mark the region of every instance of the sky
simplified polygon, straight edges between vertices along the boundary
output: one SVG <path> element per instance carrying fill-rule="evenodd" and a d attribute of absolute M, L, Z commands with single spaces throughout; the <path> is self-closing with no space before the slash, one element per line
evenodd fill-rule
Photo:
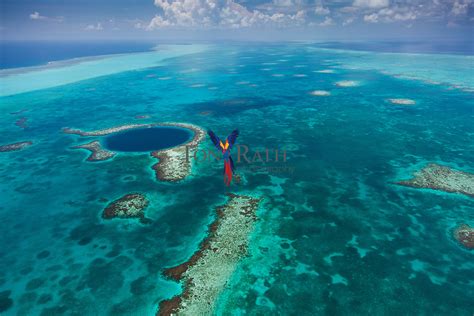
<path fill-rule="evenodd" d="M 335 0 L 331 1 L 315 0 L 113 0 L 0 0 L 0 35 L 2 40 L 121 40 L 125 39 L 136 40 L 161 39 L 168 40 L 211 40 L 215 39 L 230 40 L 394 40 L 398 39 L 425 40 L 463 40 L 472 42 L 474 30 L 474 0 Z"/>

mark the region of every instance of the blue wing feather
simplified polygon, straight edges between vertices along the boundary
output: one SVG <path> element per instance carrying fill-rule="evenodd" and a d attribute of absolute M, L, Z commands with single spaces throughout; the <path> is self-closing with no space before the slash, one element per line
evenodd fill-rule
<path fill-rule="evenodd" d="M 229 151 L 232 148 L 239 134 L 239 132 L 237 129 L 233 131 L 227 138 L 227 140 L 229 144 Z"/>
<path fill-rule="evenodd" d="M 215 146 L 218 150 L 221 150 L 220 144 L 220 140 L 218 136 L 215 135 L 212 131 L 213 130 L 209 130 L 208 133 L 209 137 L 210 135 L 211 140 Z"/>

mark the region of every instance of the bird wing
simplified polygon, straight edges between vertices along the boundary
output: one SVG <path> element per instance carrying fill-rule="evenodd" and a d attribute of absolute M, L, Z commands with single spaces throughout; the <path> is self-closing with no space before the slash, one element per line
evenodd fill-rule
<path fill-rule="evenodd" d="M 228 149 L 230 150 L 233 146 L 239 134 L 239 131 L 236 129 L 227 137 L 227 141 L 229 145 Z"/>
<path fill-rule="evenodd" d="M 209 130 L 208 133 L 209 137 L 210 135 L 211 140 L 215 146 L 218 150 L 221 150 L 220 142 L 221 144 L 221 142 L 218 136 L 215 135 L 212 130 Z"/>

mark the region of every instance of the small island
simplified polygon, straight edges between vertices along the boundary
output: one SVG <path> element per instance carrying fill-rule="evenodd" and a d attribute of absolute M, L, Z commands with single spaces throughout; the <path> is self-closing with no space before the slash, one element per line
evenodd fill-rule
<path fill-rule="evenodd" d="M 2 145 L 0 145 L 0 152 L 7 152 L 18 151 L 28 147 L 32 145 L 34 143 L 31 141 L 21 141 L 23 142 L 18 142 L 10 144 Z"/>
<path fill-rule="evenodd" d="M 462 245 L 466 248 L 471 250 L 474 249 L 474 227 L 470 227 L 469 225 L 465 224 L 460 224 L 453 232 L 453 237 Z"/>
<path fill-rule="evenodd" d="M 216 219 L 209 225 L 208 235 L 201 243 L 198 250 L 185 262 L 177 266 L 166 269 L 164 275 L 183 284 L 183 290 L 182 294 L 163 301 L 159 305 L 156 316 L 181 315 L 211 315 L 217 298 L 224 288 L 241 259 L 246 256 L 249 242 L 249 236 L 253 230 L 257 218 L 256 213 L 261 199 L 243 195 L 228 194 L 228 203 L 216 208 Z"/>
<path fill-rule="evenodd" d="M 70 148 L 75 149 L 83 149 L 87 150 L 91 152 L 90 156 L 87 159 L 87 161 L 95 162 L 96 161 L 103 161 L 108 160 L 114 157 L 117 153 L 103 149 L 99 141 L 93 141 L 88 143 L 72 147 Z"/>
<path fill-rule="evenodd" d="M 110 203 L 103 211 L 102 218 L 107 219 L 119 218 L 123 219 L 132 218 L 138 218 L 140 222 L 145 224 L 150 222 L 150 219 L 145 217 L 144 211 L 147 207 L 149 203 L 147 199 L 144 195 L 137 193 L 130 193 L 132 194 L 127 194 L 120 198 Z"/>
<path fill-rule="evenodd" d="M 437 190 L 452 193 L 460 193 L 474 198 L 474 174 L 456 170 L 447 167 L 432 163 L 431 163 L 415 173 L 412 179 L 395 182 L 400 185 L 417 188 L 421 188 Z"/>

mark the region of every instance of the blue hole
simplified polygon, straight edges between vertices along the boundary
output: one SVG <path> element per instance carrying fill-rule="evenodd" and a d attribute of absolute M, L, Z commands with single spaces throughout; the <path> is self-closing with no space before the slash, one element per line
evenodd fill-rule
<path fill-rule="evenodd" d="M 174 147 L 188 142 L 193 137 L 193 132 L 186 129 L 174 127 L 151 127 L 153 128 L 134 129 L 110 135 L 105 138 L 104 143 L 105 148 L 113 151 L 130 152 L 146 152 L 159 150 Z"/>

